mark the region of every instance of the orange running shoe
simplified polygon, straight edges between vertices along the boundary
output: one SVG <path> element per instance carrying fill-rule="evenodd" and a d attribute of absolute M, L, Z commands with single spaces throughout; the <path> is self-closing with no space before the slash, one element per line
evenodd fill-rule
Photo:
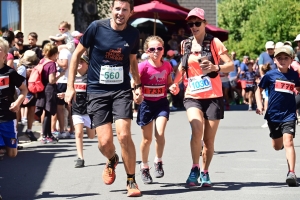
<path fill-rule="evenodd" d="M 137 183 L 132 179 L 134 178 L 128 178 L 127 183 L 127 188 L 128 192 L 127 193 L 127 197 L 140 197 L 142 195 L 140 190 L 139 189 Z"/>
<path fill-rule="evenodd" d="M 102 174 L 102 178 L 104 182 L 106 185 L 110 185 L 114 182 L 116 177 L 115 168 L 117 165 L 119 161 L 119 158 L 117 154 L 115 154 L 115 162 L 113 163 L 112 164 L 110 160 L 108 160 Z"/>

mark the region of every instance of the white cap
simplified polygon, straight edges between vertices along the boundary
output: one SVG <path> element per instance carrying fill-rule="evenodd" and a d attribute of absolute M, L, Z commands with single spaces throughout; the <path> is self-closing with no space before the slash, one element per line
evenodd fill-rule
<path fill-rule="evenodd" d="M 70 34 L 74 37 L 81 37 L 83 34 L 78 31 L 74 31 Z"/>
<path fill-rule="evenodd" d="M 146 53 L 143 53 L 141 57 L 142 60 L 148 59 L 149 57 L 150 56 Z"/>
<path fill-rule="evenodd" d="M 295 41 L 300 41 L 300 35 L 299 33 L 294 41 L 297 42 Z"/>
<path fill-rule="evenodd" d="M 275 49 L 280 47 L 284 46 L 284 43 L 282 42 L 277 42 L 275 45 Z"/>
<path fill-rule="evenodd" d="M 265 48 L 268 49 L 274 49 L 275 47 L 274 42 L 272 41 L 267 41 L 265 45 Z"/>

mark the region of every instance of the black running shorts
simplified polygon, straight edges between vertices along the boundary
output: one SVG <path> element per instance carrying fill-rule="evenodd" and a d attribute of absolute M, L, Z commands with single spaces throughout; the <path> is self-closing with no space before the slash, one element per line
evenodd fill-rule
<path fill-rule="evenodd" d="M 92 128 L 95 128 L 102 125 L 109 123 L 113 123 L 113 120 L 122 119 L 133 119 L 132 105 L 133 97 L 132 90 L 131 89 L 127 90 L 121 90 L 117 91 L 107 92 L 103 94 L 89 93 L 87 95 L 87 99 L 88 103 L 87 110 L 91 120 Z"/>
<path fill-rule="evenodd" d="M 219 98 L 201 99 L 196 99 L 188 98 L 184 99 L 184 106 L 188 111 L 188 108 L 195 107 L 201 110 L 203 112 L 205 120 L 219 120 L 224 118 L 224 106 L 223 97 L 217 97 Z"/>
<path fill-rule="evenodd" d="M 270 137 L 273 139 L 277 139 L 282 137 L 285 133 L 293 135 L 293 137 L 295 137 L 296 127 L 296 121 L 291 121 L 280 123 L 279 123 L 268 121 L 268 124 L 270 132 Z"/>
<path fill-rule="evenodd" d="M 67 83 L 57 83 L 57 93 L 65 93 L 67 89 Z M 61 99 L 57 97 L 57 104 L 60 105 L 67 105 L 65 101 L 63 100 L 65 99 Z"/>

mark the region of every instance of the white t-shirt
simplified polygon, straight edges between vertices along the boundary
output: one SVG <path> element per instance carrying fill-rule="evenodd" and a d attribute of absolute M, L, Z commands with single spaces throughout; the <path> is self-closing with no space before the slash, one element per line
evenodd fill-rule
<path fill-rule="evenodd" d="M 66 59 L 68 60 L 68 67 L 65 71 L 65 72 L 64 76 L 60 77 L 57 81 L 57 83 L 67 83 L 68 79 L 68 77 L 69 67 L 72 55 L 70 51 L 67 49 L 62 49 L 59 54 L 59 60 L 63 60 Z"/>

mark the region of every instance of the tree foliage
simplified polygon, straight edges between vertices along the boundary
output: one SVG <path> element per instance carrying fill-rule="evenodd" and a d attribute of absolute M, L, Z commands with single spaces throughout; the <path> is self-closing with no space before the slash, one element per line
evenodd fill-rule
<path fill-rule="evenodd" d="M 246 55 L 250 55 L 251 58 L 254 58 L 260 54 L 264 49 L 265 42 L 271 40 L 275 42 L 281 41 L 283 42 L 287 40 L 293 41 L 296 35 L 300 33 L 300 4 L 300 0 L 226 0 L 222 0 L 218 5 L 218 25 L 230 31 L 228 40 L 225 44 L 229 51 L 236 51 L 239 56 Z"/>

